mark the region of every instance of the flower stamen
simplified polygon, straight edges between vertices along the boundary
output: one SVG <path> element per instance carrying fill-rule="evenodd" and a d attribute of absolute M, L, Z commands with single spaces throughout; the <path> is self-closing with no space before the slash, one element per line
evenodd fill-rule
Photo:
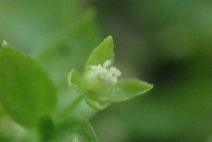
<path fill-rule="evenodd" d="M 111 60 L 106 60 L 103 65 L 103 66 L 99 64 L 100 65 L 95 66 L 91 66 L 90 69 L 90 70 L 93 75 L 93 76 L 97 76 L 99 75 L 101 79 L 102 79 L 109 82 L 113 85 L 115 85 L 117 82 L 117 77 L 120 76 L 121 76 L 121 72 L 116 68 L 114 67 L 110 67 L 111 65 Z"/>

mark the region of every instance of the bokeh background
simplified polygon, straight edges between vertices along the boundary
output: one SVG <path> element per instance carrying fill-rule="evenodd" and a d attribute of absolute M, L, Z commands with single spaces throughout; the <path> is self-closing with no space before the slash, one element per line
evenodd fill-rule
<path fill-rule="evenodd" d="M 78 68 L 82 70 L 91 51 L 105 38 L 109 35 L 113 36 L 115 47 L 115 66 L 121 70 L 124 77 L 135 77 L 148 82 L 154 84 L 154 89 L 147 93 L 125 102 L 114 104 L 106 109 L 97 113 L 82 102 L 81 106 L 76 114 L 89 119 L 98 137 L 100 142 L 212 142 L 212 0 L 206 0 L 105 0 L 0 0 L 0 41 L 5 40 L 11 45 L 18 48 L 31 56 L 40 63 L 49 74 L 57 87 L 60 96 L 60 104 L 65 104 L 64 101 L 73 100 L 74 92 L 67 87 L 66 79 L 68 72 L 74 67 Z"/>

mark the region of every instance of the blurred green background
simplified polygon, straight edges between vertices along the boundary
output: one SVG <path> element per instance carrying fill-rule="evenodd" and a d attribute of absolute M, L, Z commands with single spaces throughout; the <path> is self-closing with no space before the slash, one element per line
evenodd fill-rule
<path fill-rule="evenodd" d="M 125 102 L 114 104 L 106 109 L 97 113 L 82 102 L 76 114 L 85 118 L 89 118 L 100 142 L 212 142 L 212 1 L 208 0 L 135 0 L 36 0 L 0 0 L 0 41 L 5 40 L 11 45 L 29 54 L 41 64 L 50 75 L 58 89 L 60 101 L 60 108 L 68 100 L 73 101 L 77 94 L 67 86 L 66 79 L 68 72 L 74 67 L 78 68 L 82 70 L 91 51 L 109 35 L 113 36 L 115 47 L 114 49 L 116 57 L 115 66 L 121 70 L 124 77 L 135 77 L 148 82 L 154 84 L 154 89 L 142 96 L 137 97 Z"/>

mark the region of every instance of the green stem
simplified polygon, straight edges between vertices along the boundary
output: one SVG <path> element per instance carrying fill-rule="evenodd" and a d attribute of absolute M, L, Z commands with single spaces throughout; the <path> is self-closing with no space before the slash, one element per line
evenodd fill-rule
<path fill-rule="evenodd" d="M 76 108 L 81 101 L 83 100 L 83 96 L 81 96 L 77 97 L 72 103 L 69 104 L 71 105 L 67 106 L 65 110 L 61 113 L 60 114 L 57 118 L 58 122 L 59 120 L 60 122 L 68 117 L 75 108 L 76 110 Z"/>

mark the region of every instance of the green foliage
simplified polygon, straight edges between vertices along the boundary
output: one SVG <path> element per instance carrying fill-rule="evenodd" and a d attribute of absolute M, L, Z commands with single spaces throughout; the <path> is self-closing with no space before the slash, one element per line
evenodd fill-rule
<path fill-rule="evenodd" d="M 86 70 L 89 66 L 93 65 L 97 65 L 102 64 L 107 60 L 109 60 L 113 61 L 114 59 L 114 54 L 113 50 L 114 46 L 113 44 L 113 40 L 111 36 L 110 36 L 106 38 L 98 47 L 94 49 L 90 55 L 86 65 Z"/>
<path fill-rule="evenodd" d="M 73 142 L 71 141 L 78 142 L 98 142 L 97 138 L 92 128 L 89 123 L 85 120 L 77 118 L 69 118 L 66 122 L 60 125 L 60 126 L 55 132 L 54 136 L 54 140 L 52 142 L 66 141 L 69 142 L 67 141 Z"/>
<path fill-rule="evenodd" d="M 121 79 L 114 88 L 112 92 L 108 94 L 107 99 L 110 102 L 118 102 L 127 100 L 138 95 L 140 95 L 152 89 L 153 87 L 153 85 L 136 79 L 132 79 L 131 78 L 127 79 Z"/>
<path fill-rule="evenodd" d="M 1 103 L 7 112 L 11 117 L 13 119 L 22 125 L 29 127 L 33 127 L 37 125 L 41 117 L 50 115 L 54 109 L 56 105 L 56 94 L 55 89 L 53 85 L 48 76 L 35 61 L 25 54 L 10 46 L 4 42 L 0 50 L 0 87 L 1 85 L 0 93 L 0 97 Z"/>
<path fill-rule="evenodd" d="M 22 135 L 17 141 L 32 141 L 33 139 L 39 141 L 49 141 L 53 142 L 60 141 L 74 141 L 79 142 L 88 141 L 97 142 L 97 138 L 88 122 L 78 118 L 68 117 L 70 113 L 72 113 L 74 107 L 78 106 L 81 99 L 81 97 L 78 98 L 76 102 L 71 103 L 65 110 L 57 112 L 55 109 L 57 100 L 55 87 L 46 73 L 32 58 L 18 50 L 10 46 L 4 41 L 0 50 L 0 101 L 3 108 L 1 111 L 5 110 L 8 115 L 16 122 L 20 125 L 17 126 L 24 131 Z M 118 82 L 117 77 L 121 75 L 120 71 L 114 67 L 109 68 L 114 57 L 112 36 L 110 36 L 102 42 L 98 47 L 93 50 L 87 62 L 84 75 L 81 75 L 75 68 L 69 73 L 68 80 L 69 85 L 73 87 L 79 94 L 83 96 L 88 105 L 95 109 L 103 109 L 108 106 L 113 102 L 117 102 L 126 100 L 150 90 L 154 86 L 147 83 L 134 79 L 123 79 Z M 2 140 L 7 139 L 7 136 L 0 135 Z M 104 76 L 97 74 L 100 70 L 102 72 Z M 14 123 L 13 129 L 19 130 L 15 127 L 16 123 Z M 62 118 L 57 116 L 62 113 Z M 4 114 L 0 117 L 4 118 Z M 91 70 L 95 67 L 94 71 Z"/>
<path fill-rule="evenodd" d="M 199 0 L 192 1 L 186 0 L 134 0 L 136 1 L 123 0 L 119 1 L 115 0 L 104 1 L 92 0 L 84 0 L 80 1 L 72 0 L 55 0 L 47 1 L 37 0 L 33 1 L 19 0 L 0 0 L 0 43 L 3 39 L 7 40 L 10 44 L 29 55 L 38 62 L 49 75 L 57 91 L 57 105 L 51 116 L 43 116 L 40 118 L 38 128 L 27 128 L 11 120 L 11 117 L 0 100 L 0 142 L 21 142 L 40 141 L 35 138 L 41 138 L 44 140 L 51 139 L 52 135 L 56 133 L 61 124 L 65 123 L 67 118 L 71 116 L 78 116 L 90 121 L 98 137 L 100 142 L 140 142 L 210 142 L 212 133 L 211 129 L 212 99 L 212 78 L 212 60 L 211 56 L 212 50 L 212 44 L 211 40 L 212 36 L 211 28 L 212 22 L 211 18 L 212 0 L 207 0 L 203 1 Z M 85 64 L 94 47 L 97 47 L 103 37 L 109 35 L 113 35 L 115 46 L 114 50 L 116 54 L 115 64 L 122 72 L 120 79 L 116 86 L 126 77 L 134 77 L 154 83 L 155 88 L 146 95 L 140 96 L 125 102 L 115 103 L 94 117 L 96 111 L 86 104 L 81 91 L 87 88 L 92 88 L 99 91 L 96 84 L 89 87 L 89 81 L 84 85 L 79 81 L 84 80 Z M 73 78 L 72 84 L 81 84 L 80 89 L 76 90 L 78 86 L 69 87 L 67 83 L 67 74 L 74 68 L 72 72 L 80 77 Z M 122 101 L 126 93 L 115 94 L 111 96 L 107 92 L 107 98 Z M 129 88 L 126 98 L 139 94 L 140 91 L 131 93 Z M 100 102 L 94 98 L 95 102 L 89 103 L 97 105 Z M 103 88 L 108 88 L 108 84 L 99 86 Z M 102 98 L 104 102 L 114 102 Z M 93 93 L 89 95 L 92 98 L 97 93 Z M 94 84 L 102 81 L 96 79 Z M 100 65 L 104 64 L 103 60 Z M 0 93 L 2 88 L 0 85 Z M 119 96 L 123 96 L 121 100 Z"/>
<path fill-rule="evenodd" d="M 54 125 L 51 117 L 47 116 L 48 117 L 42 117 L 40 120 L 38 128 L 39 126 L 39 133 L 40 131 L 41 138 L 43 141 L 47 141 L 51 140 L 54 135 L 54 131 L 55 127 Z"/>

